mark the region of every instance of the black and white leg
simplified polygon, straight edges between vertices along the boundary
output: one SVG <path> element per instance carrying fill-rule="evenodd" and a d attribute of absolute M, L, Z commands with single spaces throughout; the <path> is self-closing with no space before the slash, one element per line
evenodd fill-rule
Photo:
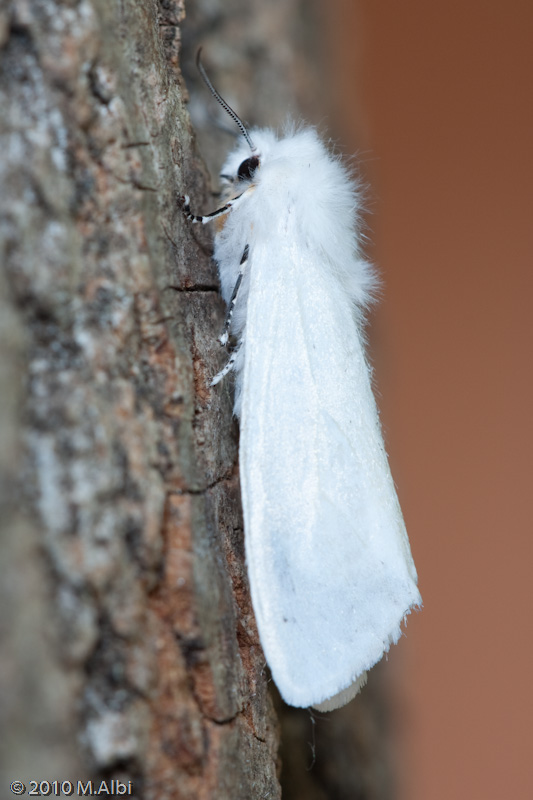
<path fill-rule="evenodd" d="M 200 223 L 205 224 L 227 213 L 241 202 L 250 191 L 253 190 L 254 186 L 250 186 L 245 191 L 228 201 L 220 208 L 206 215 L 196 215 L 191 212 L 190 207 L 190 197 L 187 195 L 179 198 L 179 202 L 187 219 L 193 223 Z"/>
<path fill-rule="evenodd" d="M 223 347 L 227 344 L 229 337 L 229 331 L 235 306 L 238 298 L 239 290 L 245 270 L 247 265 L 249 253 L 249 246 L 246 244 L 240 263 L 240 268 L 236 283 L 229 303 L 226 315 L 222 334 L 220 335 L 218 340 Z"/>
<path fill-rule="evenodd" d="M 242 345 L 242 338 L 233 352 L 230 357 L 228 361 L 223 368 L 212 380 L 210 385 L 213 386 L 219 383 L 233 368 Z"/>

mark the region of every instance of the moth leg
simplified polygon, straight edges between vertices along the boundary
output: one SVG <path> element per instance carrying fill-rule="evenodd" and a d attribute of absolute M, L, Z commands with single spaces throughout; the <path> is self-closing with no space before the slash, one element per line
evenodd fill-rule
<path fill-rule="evenodd" d="M 249 253 L 249 245 L 247 244 L 244 249 L 240 264 L 240 268 L 236 283 L 229 303 L 226 315 L 222 334 L 219 336 L 218 340 L 222 346 L 227 344 L 229 337 L 229 330 L 234 310 L 238 297 L 238 293 L 247 264 Z"/>
<path fill-rule="evenodd" d="M 200 223 L 205 224 L 218 217 L 228 213 L 231 209 L 239 204 L 256 186 L 251 185 L 244 192 L 229 200 L 220 208 L 206 215 L 196 215 L 191 213 L 190 206 L 190 197 L 187 195 L 178 197 L 178 201 L 187 219 L 193 223 Z"/>
<path fill-rule="evenodd" d="M 217 384 L 232 370 L 236 360 L 238 354 L 242 345 L 242 338 L 226 364 L 223 368 L 212 380 L 210 385 L 213 386 Z"/>

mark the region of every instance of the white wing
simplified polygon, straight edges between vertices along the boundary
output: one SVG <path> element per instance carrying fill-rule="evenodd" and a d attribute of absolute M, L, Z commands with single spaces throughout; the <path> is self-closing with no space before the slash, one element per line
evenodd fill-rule
<path fill-rule="evenodd" d="M 285 701 L 296 706 L 316 705 L 345 689 L 380 659 L 391 643 L 399 640 L 401 619 L 420 601 L 409 544 L 385 452 L 360 334 L 355 324 L 350 301 L 318 254 L 299 245 L 287 227 L 273 234 L 273 244 L 256 244 L 251 252 L 242 389 L 240 463 L 245 529 L 245 547 L 253 603 L 263 648 L 275 681 Z"/>

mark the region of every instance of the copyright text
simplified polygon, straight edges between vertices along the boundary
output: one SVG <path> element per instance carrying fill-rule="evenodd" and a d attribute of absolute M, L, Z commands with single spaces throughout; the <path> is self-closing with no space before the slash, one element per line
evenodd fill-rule
<path fill-rule="evenodd" d="M 105 781 L 96 781 L 44 780 L 39 781 L 31 780 L 26 783 L 18 780 L 11 781 L 10 788 L 12 794 L 20 796 L 24 795 L 36 797 L 92 797 L 96 796 L 109 797 L 127 796 L 132 794 L 132 781 L 125 782 L 113 779 Z"/>

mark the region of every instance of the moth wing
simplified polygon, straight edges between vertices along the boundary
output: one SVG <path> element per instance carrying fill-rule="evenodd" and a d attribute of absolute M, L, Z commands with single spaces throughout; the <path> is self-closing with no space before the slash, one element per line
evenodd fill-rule
<path fill-rule="evenodd" d="M 253 604 L 263 649 L 276 683 L 285 701 L 296 706 L 317 705 L 346 689 L 379 660 L 401 634 L 400 623 L 412 607 L 421 603 L 408 541 L 384 447 L 360 331 L 356 325 L 351 300 L 320 255 L 294 241 L 280 241 L 276 246 L 256 244 L 251 252 L 242 389 L 240 464 L 245 530 L 245 548 Z"/>

